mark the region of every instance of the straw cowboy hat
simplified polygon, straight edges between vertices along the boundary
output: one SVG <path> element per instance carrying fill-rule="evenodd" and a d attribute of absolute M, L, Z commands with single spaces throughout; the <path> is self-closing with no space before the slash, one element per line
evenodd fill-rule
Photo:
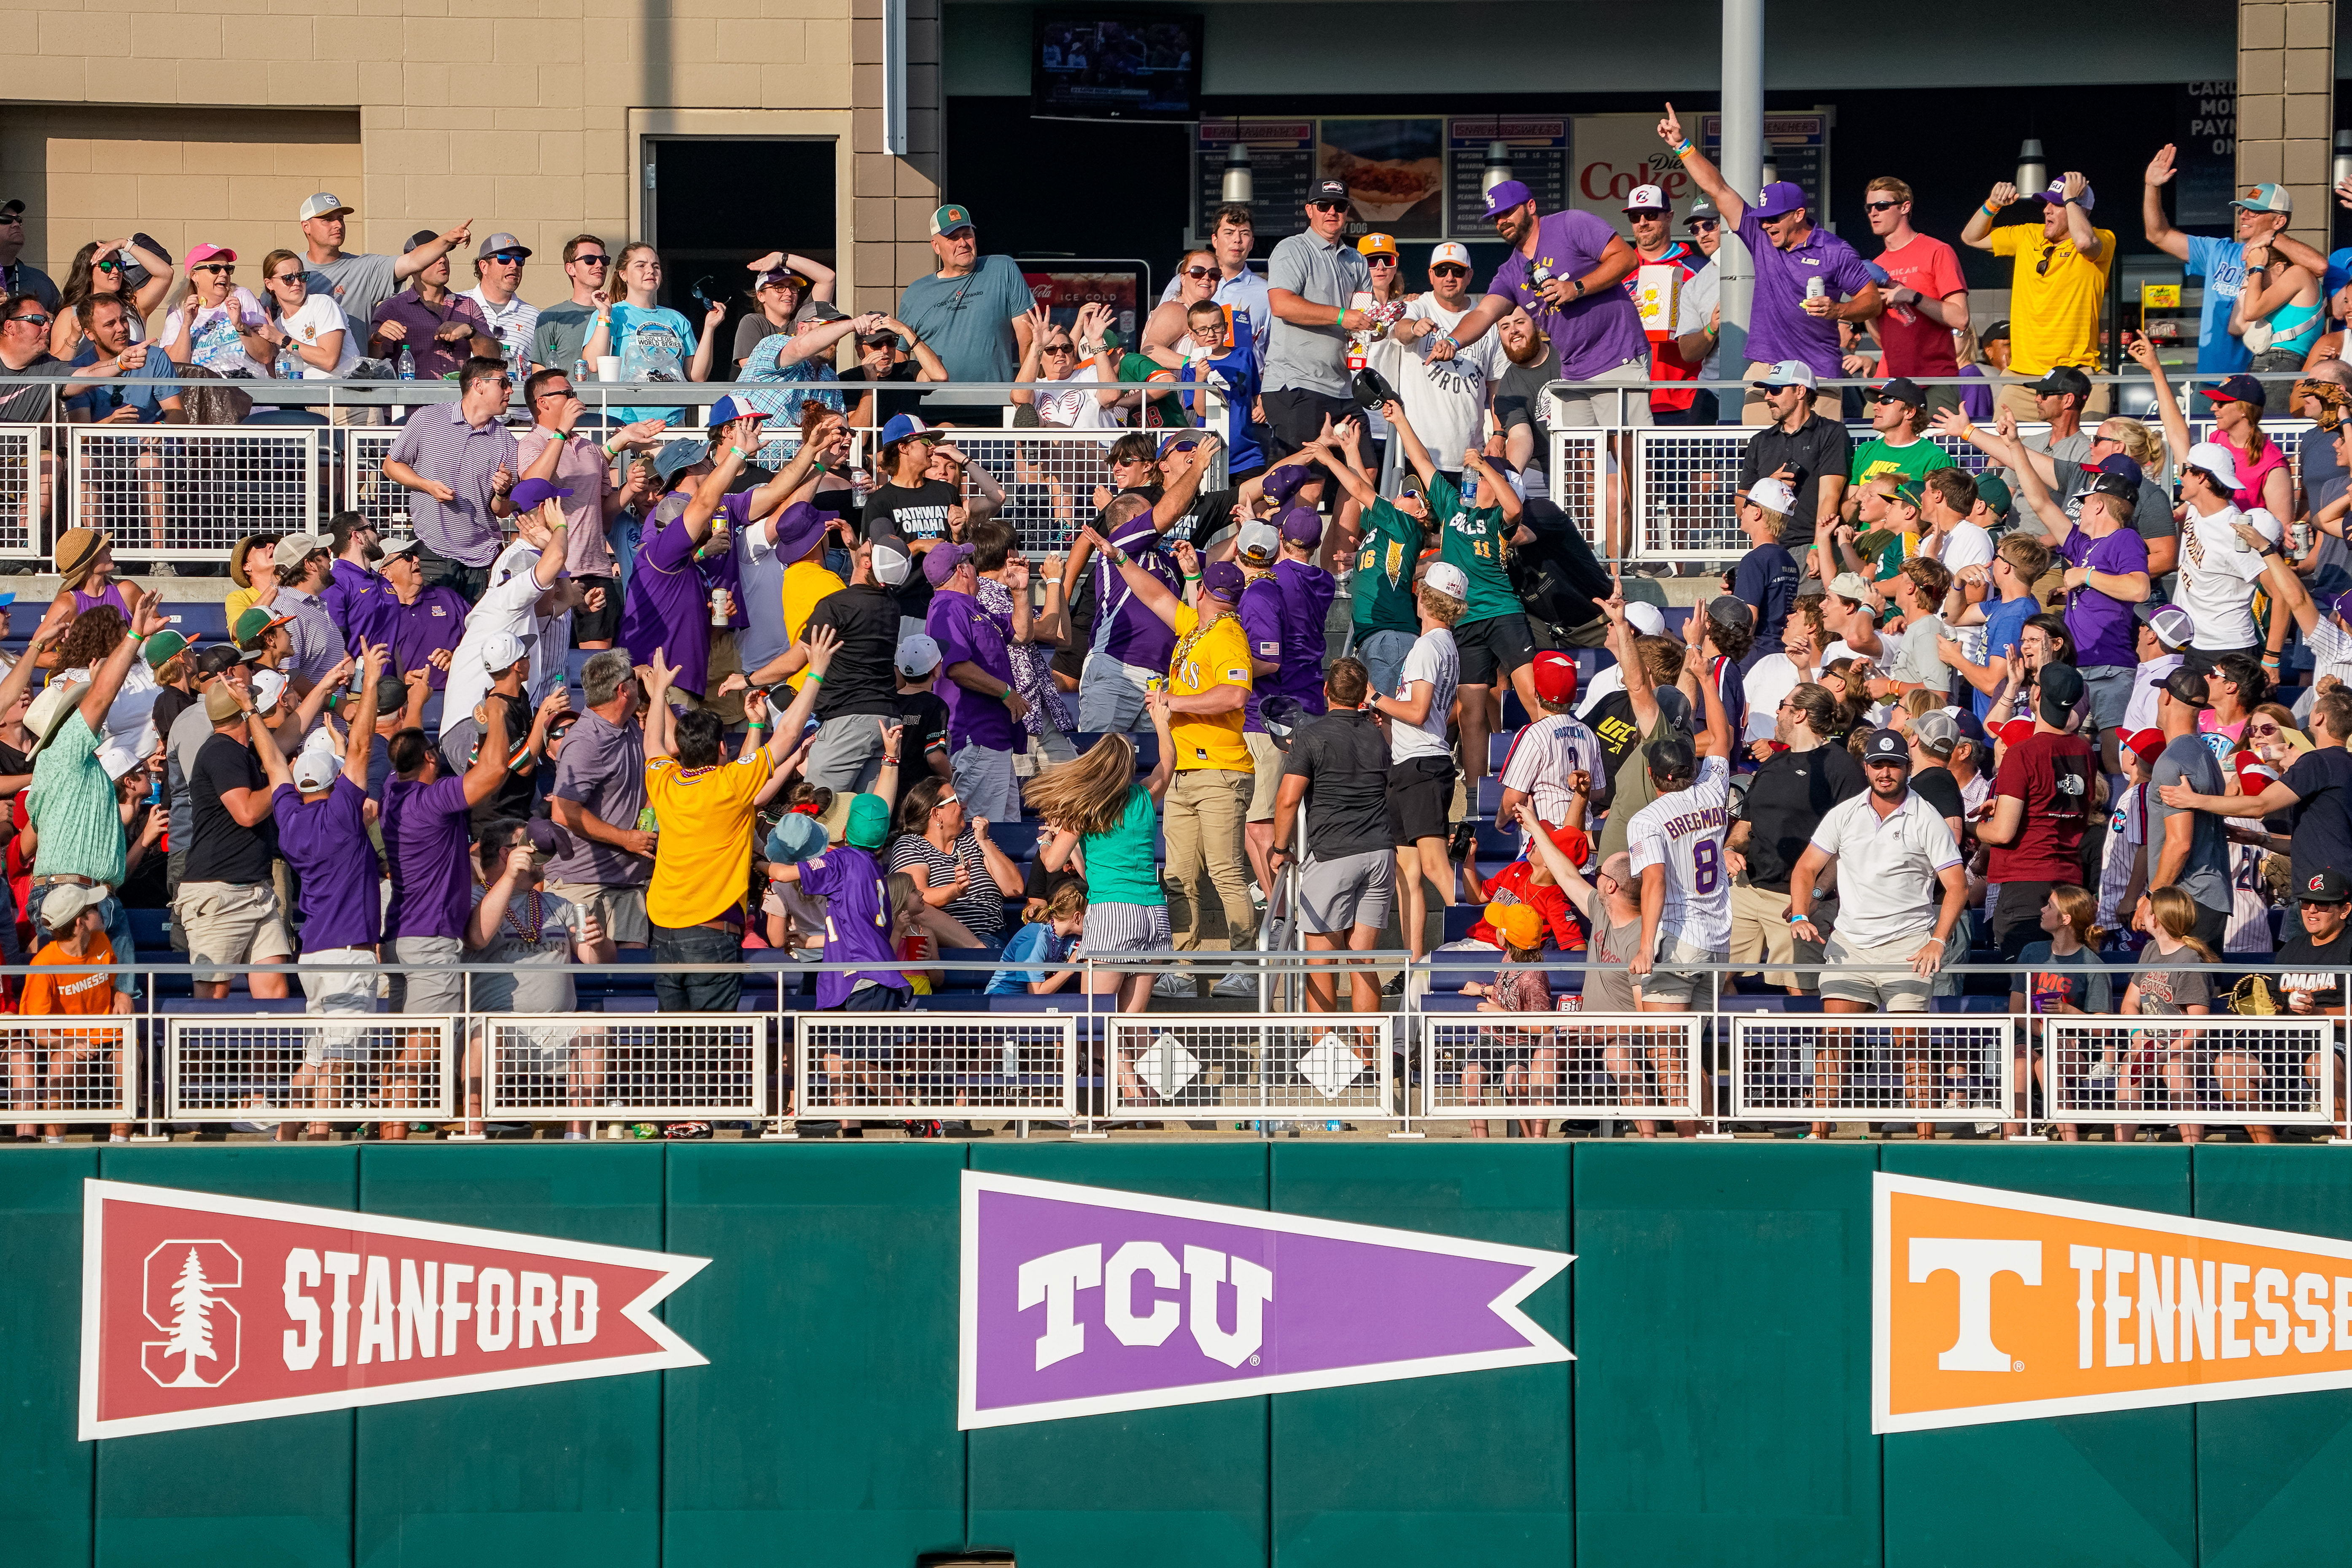
<path fill-rule="evenodd" d="M 100 553 L 110 544 L 110 536 L 100 531 L 84 528 L 73 528 L 60 535 L 56 547 L 55 563 L 64 588 L 79 588 L 87 578 Z"/>

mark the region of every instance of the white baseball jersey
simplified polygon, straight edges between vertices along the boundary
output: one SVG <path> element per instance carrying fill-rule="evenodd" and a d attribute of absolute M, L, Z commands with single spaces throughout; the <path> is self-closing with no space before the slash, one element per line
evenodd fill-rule
<path fill-rule="evenodd" d="M 1550 714 L 1520 730 L 1513 741 L 1501 773 L 1501 786 L 1529 795 L 1538 818 L 1555 824 L 1562 822 L 1570 802 L 1568 782 L 1578 769 L 1590 772 L 1591 792 L 1597 796 L 1605 791 L 1608 777 L 1606 755 L 1593 731 L 1570 713 Z"/>
<path fill-rule="evenodd" d="M 2227 953 L 2268 955 L 2273 952 L 2268 889 L 2263 872 L 2267 852 L 2254 846 L 2232 843 L 2229 847 L 2232 901 L 2222 950 Z"/>
<path fill-rule="evenodd" d="M 2127 924 L 2132 911 L 2119 910 L 2120 900 L 2130 883 L 2144 849 L 2146 839 L 2145 797 L 2147 785 L 2131 785 L 2121 792 L 2111 811 L 2105 845 L 2095 921 L 2101 930 L 2116 931 Z"/>
<path fill-rule="evenodd" d="M 1659 925 L 1663 939 L 1677 939 L 1704 951 L 1727 952 L 1730 940 L 1729 874 L 1724 864 L 1724 838 L 1727 817 L 1729 769 L 1724 757 L 1702 758 L 1695 782 L 1688 789 L 1659 796 L 1634 815 L 1628 826 L 1628 845 L 1636 879 L 1654 864 L 1665 868 L 1665 897 Z"/>

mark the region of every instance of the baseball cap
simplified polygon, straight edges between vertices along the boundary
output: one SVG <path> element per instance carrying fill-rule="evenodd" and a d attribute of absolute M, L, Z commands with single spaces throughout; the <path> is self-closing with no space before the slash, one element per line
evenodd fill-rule
<path fill-rule="evenodd" d="M 2229 447 L 2214 442 L 2200 442 L 2191 446 L 2183 462 L 2183 467 L 2200 469 L 2209 474 L 2224 488 L 2233 491 L 2241 487 L 2234 455 Z"/>
<path fill-rule="evenodd" d="M 1646 184 L 1634 187 L 1629 194 L 1622 209 L 1627 213 L 1641 212 L 1671 212 L 1671 205 L 1659 185 Z"/>
<path fill-rule="evenodd" d="M 2035 198 L 2048 204 L 2057 205 L 2065 202 L 2063 177 L 2053 178 L 2048 187 L 2037 194 Z M 2086 184 L 2077 203 L 2086 213 L 2094 209 L 2095 203 L 2094 190 Z"/>
<path fill-rule="evenodd" d="M 1485 216 L 1490 220 L 1501 214 L 1534 200 L 1533 193 L 1526 184 L 1516 179 L 1500 182 L 1487 192 Z"/>
<path fill-rule="evenodd" d="M 1559 651 L 1544 651 L 1537 654 L 1533 661 L 1532 679 L 1538 697 L 1544 702 L 1564 706 L 1574 702 L 1579 682 L 1579 668 L 1574 659 Z"/>
<path fill-rule="evenodd" d="M 176 631 L 165 629 L 151 635 L 144 640 L 141 651 L 150 668 L 159 668 L 191 645 L 193 639 Z"/>
<path fill-rule="evenodd" d="M 1310 506 L 1294 506 L 1284 514 L 1280 526 L 1281 536 L 1286 542 L 1303 547 L 1310 548 L 1319 544 L 1324 531 L 1321 515 Z"/>
<path fill-rule="evenodd" d="M 1890 728 L 1882 728 L 1873 731 L 1864 742 L 1862 760 L 1865 766 L 1891 763 L 1908 768 L 1912 761 L 1908 742 L 1901 732 Z"/>
<path fill-rule="evenodd" d="M 879 847 L 888 837 L 891 812 L 889 807 L 880 796 L 868 793 L 860 793 L 852 800 L 847 815 L 845 837 L 848 843 L 858 847 L 870 849 Z"/>
<path fill-rule="evenodd" d="M 2165 647 L 2176 651 L 2188 646 L 2193 638 L 2194 620 L 2188 611 L 2179 606 L 2144 601 L 2134 606 L 2135 616 L 2149 626 Z"/>
<path fill-rule="evenodd" d="M 1962 735 L 1955 715 L 1937 708 L 1912 720 L 1911 735 L 1919 746 L 1934 756 L 1946 759 L 1953 753 Z"/>
<path fill-rule="evenodd" d="M 878 445 L 885 450 L 903 440 L 925 434 L 928 428 L 921 420 L 913 416 L 902 413 L 893 416 L 883 425 Z"/>
<path fill-rule="evenodd" d="M 2273 183 L 2263 183 L 2251 186 L 2243 196 L 2234 199 L 2229 204 L 2231 207 L 2260 213 L 2291 214 L 2294 210 L 2291 193 L 2284 185 Z"/>
<path fill-rule="evenodd" d="M 801 812 L 791 812 L 781 818 L 768 835 L 764 847 L 766 858 L 771 862 L 797 863 L 822 853 L 828 844 L 825 829 L 815 816 Z"/>
<path fill-rule="evenodd" d="M 1811 366 L 1800 361 L 1785 360 L 1774 363 L 1752 384 L 1761 389 L 1778 389 L 1794 386 L 1817 391 L 1817 379 Z"/>
<path fill-rule="evenodd" d="M 1461 567 L 1451 563 L 1441 561 L 1431 564 L 1423 580 L 1423 587 L 1444 596 L 1466 602 L 1468 588 L 1466 575 Z"/>
<path fill-rule="evenodd" d="M 354 209 L 331 192 L 319 192 L 305 199 L 299 206 L 298 221 L 351 214 Z"/>
<path fill-rule="evenodd" d="M 935 639 L 924 633 L 915 633 L 904 638 L 898 646 L 895 656 L 895 667 L 900 675 L 911 679 L 926 675 L 938 668 L 942 657 L 940 647 Z"/>
<path fill-rule="evenodd" d="M 709 422 L 711 428 L 716 429 L 732 421 L 745 419 L 765 420 L 770 417 L 768 413 L 752 405 L 740 395 L 729 395 L 719 399 L 711 405 Z"/>
<path fill-rule="evenodd" d="M 1244 574 L 1239 567 L 1230 561 L 1211 562 L 1203 566 L 1202 593 L 1230 602 L 1237 600 L 1244 585 Z"/>
<path fill-rule="evenodd" d="M 265 668 L 254 671 L 251 680 L 253 707 L 256 712 L 266 714 L 275 708 L 288 688 L 288 678 L 282 671 Z"/>
<path fill-rule="evenodd" d="M 199 677 L 220 675 L 242 663 L 249 662 L 254 656 L 241 651 L 228 642 L 209 647 L 197 656 L 194 670 Z"/>
<path fill-rule="evenodd" d="M 656 454 L 654 464 L 656 476 L 665 484 L 671 482 L 681 473 L 704 459 L 709 452 L 708 441 L 693 438 L 682 438 L 667 442 Z"/>
<path fill-rule="evenodd" d="M 110 781 L 118 781 L 138 766 L 141 759 L 130 747 L 119 742 L 109 742 L 94 754 Z"/>
<path fill-rule="evenodd" d="M 1389 234 L 1375 231 L 1369 233 L 1360 238 L 1357 247 L 1360 254 L 1368 258 L 1376 255 L 1386 255 L 1393 258 L 1399 255 L 1395 241 Z"/>
<path fill-rule="evenodd" d="M 2091 383 L 2083 372 L 2072 366 L 2057 366 L 2048 371 L 2027 389 L 2038 395 L 2071 395 L 2086 398 L 2091 393 Z"/>
<path fill-rule="evenodd" d="M 1778 181 L 1764 187 L 1756 205 L 1748 209 L 1749 213 L 1760 220 L 1769 221 L 1809 205 L 1802 187 L 1792 182 Z"/>
<path fill-rule="evenodd" d="M 1978 336 L 1980 344 L 1997 341 L 2008 342 L 2011 336 L 2011 325 L 2008 320 L 2004 319 L 1990 323 Z"/>
<path fill-rule="evenodd" d="M 1278 556 L 1281 535 L 1276 527 L 1264 521 L 1252 521 L 1242 526 L 1237 536 L 1236 557 L 1245 564 L 1255 567 L 1270 566 Z"/>
<path fill-rule="evenodd" d="M 1487 904 L 1482 914 L 1487 924 L 1514 949 L 1527 950 L 1540 946 L 1543 934 L 1543 920 L 1534 908 L 1525 903 L 1495 901 Z"/>
<path fill-rule="evenodd" d="M 1192 450 L 1200 445 L 1201 433 L 1191 431 L 1180 431 L 1163 437 L 1159 447 L 1157 456 L 1163 460 L 1173 453 L 1181 450 Z"/>
<path fill-rule="evenodd" d="M 945 204 L 935 209 L 929 219 L 929 233 L 934 236 L 950 235 L 961 229 L 971 228 L 975 226 L 968 209 L 957 204 Z"/>
<path fill-rule="evenodd" d="M 1924 405 L 1926 395 L 1923 390 L 1908 377 L 1895 376 L 1873 390 L 1873 400 L 1878 402 L 1896 402 L 1907 404 L 1916 408 Z"/>
<path fill-rule="evenodd" d="M 1663 736 L 1647 748 L 1647 766 L 1654 780 L 1664 781 L 1694 775 L 1696 770 L 1696 755 L 1694 742 L 1685 734 L 1677 732 Z"/>
<path fill-rule="evenodd" d="M 2330 868 L 2317 871 L 2306 879 L 2297 890 L 2298 902 L 2336 904 L 2352 901 L 2352 884 L 2343 872 Z M 48 911 L 45 901 L 44 915 Z"/>
<path fill-rule="evenodd" d="M 270 629 L 286 624 L 293 618 L 290 615 L 275 615 L 267 608 L 257 606 L 241 613 L 231 634 L 241 649 L 252 649 L 257 647 L 262 637 Z"/>
<path fill-rule="evenodd" d="M 1636 601 L 1627 604 L 1625 612 L 1626 620 L 1636 631 L 1648 636 L 1665 636 L 1665 626 L 1662 611 L 1657 605 L 1644 601 Z M 1466 579 L 1465 579 L 1465 594 L 1457 596 L 1466 597 Z"/>
<path fill-rule="evenodd" d="M 2088 486 L 2088 492 L 2114 497 L 2123 501 L 2127 509 L 2136 506 L 2140 486 L 2136 479 L 2107 471 L 2100 471 Z"/>
<path fill-rule="evenodd" d="M 923 555 L 923 569 L 926 579 L 934 588 L 943 585 L 962 563 L 976 552 L 972 545 L 942 542 Z"/>
<path fill-rule="evenodd" d="M 1263 485 L 1264 494 L 1278 505 L 1286 505 L 1305 485 L 1325 477 L 1320 466 L 1313 464 L 1291 464 L 1276 468 L 1267 477 Z"/>
<path fill-rule="evenodd" d="M 1979 477 L 1976 481 L 1978 500 L 1985 503 L 1997 518 L 2008 517 L 2012 506 L 2012 498 L 2007 483 L 1996 476 L 1987 474 Z"/>
<path fill-rule="evenodd" d="M 481 652 L 485 672 L 495 674 L 510 668 L 528 656 L 530 641 L 511 632 L 498 632 L 488 638 Z"/>
<path fill-rule="evenodd" d="M 876 540 L 873 549 L 874 570 L 877 580 L 884 585 L 893 587 L 903 585 L 912 574 L 912 553 L 903 541 L 895 537 Z"/>
<path fill-rule="evenodd" d="M 71 924 L 83 910 L 101 905 L 109 893 L 104 888 L 62 883 L 53 886 L 45 896 L 40 906 L 42 922 L 52 933 Z"/>
<path fill-rule="evenodd" d="M 236 717 L 241 710 L 234 688 L 226 682 L 221 682 L 209 689 L 205 695 L 204 708 L 207 720 L 216 725 Z M 34 729 L 32 721 L 37 714 L 28 714 L 27 729 Z"/>
<path fill-rule="evenodd" d="M 514 487 L 509 496 L 510 503 L 517 514 L 533 511 L 551 500 L 568 499 L 574 493 L 567 489 L 559 488 L 547 479 L 530 478 L 522 480 Z"/>
<path fill-rule="evenodd" d="M 2044 664 L 2037 673 L 2036 681 L 2041 717 L 2047 722 L 2063 725 L 2084 695 L 2084 681 L 2075 667 L 2061 663 Z"/>
<path fill-rule="evenodd" d="M 1335 179 L 1325 179 L 1311 185 L 1305 199 L 1306 205 L 1335 202 L 1346 205 L 1349 200 L 1347 189 L 1343 183 Z"/>
<path fill-rule="evenodd" d="M 2347 625 L 2352 625 L 2352 590 L 2347 590 L 2334 600 L 2331 607 L 2335 615 Z"/>
<path fill-rule="evenodd" d="M 428 229 L 420 229 L 411 235 L 403 246 L 403 253 L 406 254 L 424 245 L 434 242 L 439 237 L 435 231 Z"/>
<path fill-rule="evenodd" d="M 2160 730 L 2150 729 L 2136 731 L 2126 738 L 2125 744 L 2144 762 L 2153 763 L 2163 752 L 2168 742 Z"/>
<path fill-rule="evenodd" d="M 477 251 L 477 259 L 485 259 L 499 252 L 515 252 L 526 259 L 532 254 L 531 250 L 521 243 L 514 234 L 501 231 L 489 236 L 481 242 Z"/>
<path fill-rule="evenodd" d="M 387 542 L 383 544 L 381 561 L 387 562 L 394 558 L 415 555 L 422 547 L 421 540 L 414 536 Z"/>
<path fill-rule="evenodd" d="M 2204 673 L 2184 666 L 2150 683 L 2176 700 L 2195 709 L 2203 710 L 2210 706 L 2206 689 Z M 2044 667 L 2044 676 L 2050 667 Z"/>
<path fill-rule="evenodd" d="M 1662 721 L 1686 735 L 1693 732 L 1694 710 L 1690 698 L 1677 684 L 1654 688 L 1653 694 L 1660 711 Z"/>
<path fill-rule="evenodd" d="M 1753 625 L 1748 603 L 1734 595 L 1727 594 L 1718 595 L 1707 601 L 1706 608 L 1708 618 L 1717 624 L 1730 626 L 1745 626 Z"/>
<path fill-rule="evenodd" d="M 2013 746 L 2029 738 L 2033 732 L 2033 721 L 2028 718 L 2015 718 L 2000 725 L 1995 732 L 1995 736 L 2001 743 Z"/>
<path fill-rule="evenodd" d="M 342 761 L 330 751 L 306 746 L 294 758 L 289 771 L 298 791 L 307 794 L 328 789 L 341 768 Z"/>
<path fill-rule="evenodd" d="M 301 534 L 291 534 L 281 540 L 274 548 L 273 560 L 278 572 L 284 574 L 297 567 L 312 553 L 332 553 L 331 541 L 322 536 Z"/>
<path fill-rule="evenodd" d="M 1701 220 L 1712 221 L 1720 224 L 1720 212 L 1707 200 L 1703 196 L 1696 200 L 1685 217 L 1686 226 L 1695 226 Z"/>
<path fill-rule="evenodd" d="M 1747 499 L 1764 510 L 1783 516 L 1794 511 L 1795 499 L 1793 492 L 1785 481 L 1770 477 L 1758 479 L 1747 492 Z"/>
<path fill-rule="evenodd" d="M 2259 407 L 2267 406 L 2267 393 L 2263 383 L 2251 374 L 2239 374 L 2226 377 L 2216 385 L 2200 388 L 2200 395 L 2216 403 L 2245 402 Z"/>
<path fill-rule="evenodd" d="M 1467 268 L 1473 267 L 1472 259 L 1466 247 L 1457 242 L 1445 242 L 1438 245 L 1433 250 L 1430 263 L 1433 268 L 1441 264 L 1456 264 Z"/>
<path fill-rule="evenodd" d="M 210 262 L 221 261 L 233 263 L 237 260 L 237 255 L 233 249 L 211 244 L 200 244 L 192 248 L 184 260 L 184 267 L 190 268 Z"/>
<path fill-rule="evenodd" d="M 1867 609 L 1873 605 L 1869 584 L 1857 573 L 1844 572 L 1837 574 L 1829 584 L 1828 590 L 1831 594 L 1861 605 Z"/>

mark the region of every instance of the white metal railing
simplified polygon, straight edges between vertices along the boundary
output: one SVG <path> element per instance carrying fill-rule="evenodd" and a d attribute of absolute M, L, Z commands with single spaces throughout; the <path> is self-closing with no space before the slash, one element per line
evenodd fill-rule
<path fill-rule="evenodd" d="M 1422 1116 L 1434 1121 L 1502 1117 L 1691 1121 L 1703 1113 L 1702 1016 L 1695 1013 L 1606 1014 L 1568 1010 L 1544 1014 L 1423 1015 L 1421 1021 Z"/>
<path fill-rule="evenodd" d="M 1727 1116 L 1743 1121 L 1850 1121 L 1860 1117 L 1906 1121 L 2000 1121 L 2016 1119 L 2016 1020 L 2005 1015 L 1920 1012 L 1913 1013 L 1741 1015 L 1731 1017 L 1732 1102 Z"/>
<path fill-rule="evenodd" d="M 0 560 L 36 559 L 47 553 L 48 542 L 42 523 L 46 493 L 55 488 L 54 474 L 44 483 L 44 467 L 48 461 L 43 450 L 47 431 L 37 425 L 0 425 Z"/>
<path fill-rule="evenodd" d="M 0 1023 L 0 1093 L 5 1096 L 0 1124 L 123 1122 L 136 1116 L 136 1018 L 128 1016 L 9 1017 Z"/>
<path fill-rule="evenodd" d="M 67 426 L 69 491 L 58 511 L 69 526 L 97 527 L 110 534 L 118 555 L 158 560 L 223 560 L 237 539 L 251 532 L 313 531 L 318 521 L 322 429 L 307 426 L 75 425 Z"/>
<path fill-rule="evenodd" d="M 2158 1016 L 2144 1014 L 2133 1016 L 2049 1016 L 2042 1018 L 2042 1046 L 2038 1072 L 2044 1119 L 2061 1123 L 2124 1124 L 2332 1125 L 2336 1120 L 2335 1080 L 2341 1065 L 2340 1022 L 2325 1016 Z"/>
<path fill-rule="evenodd" d="M 340 509 L 359 511 L 372 521 L 383 535 L 404 537 L 411 533 L 409 491 L 383 475 L 382 465 L 402 433 L 399 429 L 375 426 L 346 427 L 340 432 L 344 452 Z"/>
<path fill-rule="evenodd" d="M 467 1078 L 481 1078 L 484 1117 L 502 1121 L 761 1119 L 767 1114 L 770 1048 L 778 1020 L 766 1014 L 616 1014 L 517 1015 L 473 1014 L 468 1020 Z"/>
<path fill-rule="evenodd" d="M 164 1016 L 163 1119 L 174 1122 L 415 1120 L 445 1121 L 456 1116 L 454 1054 L 457 1020 L 441 1015 L 209 1014 Z"/>
<path fill-rule="evenodd" d="M 1278 1016 L 1150 1014 L 1115 1016 L 1108 1020 L 1107 1079 L 1110 1117 L 1234 1116 L 1253 1119 L 1391 1120 L 1406 1112 L 1395 1097 L 1393 1055 L 1399 1045 L 1398 1016 L 1338 1013 Z"/>
<path fill-rule="evenodd" d="M 1072 1016 L 924 1011 L 916 1012 L 802 1014 L 794 1021 L 793 1060 L 800 1119 L 908 1120 L 981 1117 L 1018 1121 L 1076 1121 L 1082 1113 L 1077 1053 L 1079 1020 Z"/>

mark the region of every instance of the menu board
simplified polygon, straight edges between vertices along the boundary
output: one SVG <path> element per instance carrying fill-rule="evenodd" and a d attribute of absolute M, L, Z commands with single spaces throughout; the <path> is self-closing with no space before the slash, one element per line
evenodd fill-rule
<path fill-rule="evenodd" d="M 1804 191 L 1811 220 L 1828 226 L 1830 210 L 1824 197 L 1829 174 L 1829 134 L 1833 116 L 1826 110 L 1798 113 L 1766 113 L 1763 131 L 1769 160 L 1773 163 L 1778 180 L 1795 183 Z M 1702 150 L 1711 161 L 1719 161 L 1721 116 L 1711 114 L 1705 118 Z"/>
<path fill-rule="evenodd" d="M 1570 133 L 1566 119 L 1456 118 L 1447 121 L 1448 233 L 1455 237 L 1491 234 L 1482 186 L 1487 149 L 1494 141 L 1503 141 L 1509 149 L 1511 177 L 1526 184 L 1536 198 L 1538 213 L 1548 214 L 1569 206 Z"/>
<path fill-rule="evenodd" d="M 1440 119 L 1332 118 L 1318 121 L 1318 178 L 1337 180 L 1348 189 L 1349 210 L 1344 234 L 1350 240 L 1378 230 L 1401 240 L 1440 240 L 1446 235 L 1444 122 Z"/>
<path fill-rule="evenodd" d="M 1252 159 L 1254 229 L 1262 243 L 1269 244 L 1305 227 L 1304 206 L 1308 189 L 1316 179 L 1317 125 L 1312 120 L 1281 121 L 1202 121 L 1196 127 L 1196 199 L 1195 238 L 1205 243 L 1223 199 L 1222 187 L 1229 150 L 1236 140 L 1247 145 Z"/>

